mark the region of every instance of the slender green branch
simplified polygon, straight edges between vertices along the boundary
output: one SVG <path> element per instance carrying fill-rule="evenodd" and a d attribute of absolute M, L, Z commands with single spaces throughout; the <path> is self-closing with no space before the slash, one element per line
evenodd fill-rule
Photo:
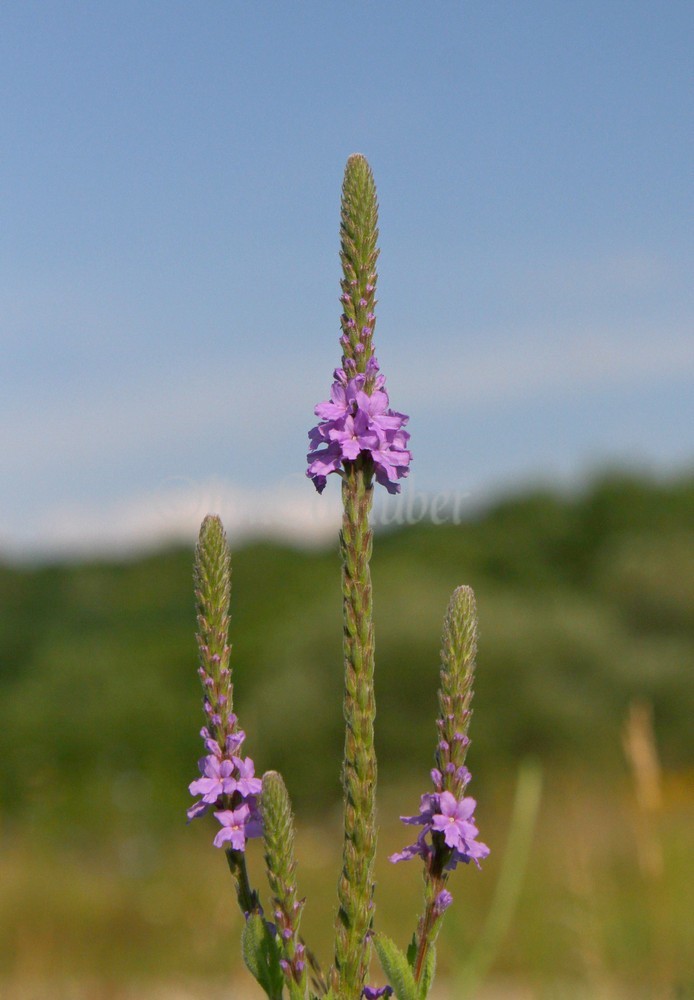
<path fill-rule="evenodd" d="M 228 848 L 225 852 L 230 871 L 235 881 L 239 906 L 243 914 L 247 917 L 252 913 L 262 913 L 258 894 L 251 886 L 248 874 L 246 860 L 244 852 Z"/>

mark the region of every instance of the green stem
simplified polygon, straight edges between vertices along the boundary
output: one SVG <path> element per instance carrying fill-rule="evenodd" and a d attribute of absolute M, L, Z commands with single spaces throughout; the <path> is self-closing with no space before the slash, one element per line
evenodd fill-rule
<path fill-rule="evenodd" d="M 340 1000 L 359 1000 L 368 970 L 371 950 L 370 933 L 373 922 L 373 866 L 376 844 L 375 810 L 376 762 L 374 743 L 375 700 L 373 683 L 374 669 L 374 634 L 372 616 L 372 593 L 369 563 L 372 547 L 372 533 L 369 527 L 373 469 L 370 461 L 361 459 L 347 465 L 343 478 L 342 493 L 344 509 L 341 537 L 344 627 L 343 644 L 345 675 L 344 710 L 346 729 L 343 771 L 344 805 L 343 867 L 338 884 L 339 909 L 336 924 L 335 983 Z"/>
<path fill-rule="evenodd" d="M 445 886 L 445 879 L 441 877 L 427 879 L 426 896 L 427 900 L 424 912 L 420 920 L 417 932 L 417 953 L 414 968 L 414 976 L 416 983 L 420 982 L 429 949 L 435 942 L 442 920 L 442 914 L 437 911 L 435 900 L 438 894 Z"/>
<path fill-rule="evenodd" d="M 258 894 L 250 885 L 244 852 L 231 849 L 225 851 L 230 871 L 236 883 L 237 895 L 239 905 L 246 918 L 250 913 L 260 912 L 260 906 Z"/>
<path fill-rule="evenodd" d="M 415 938 L 418 946 L 414 966 L 414 978 L 418 984 L 421 980 L 429 950 L 435 943 L 442 925 L 444 913 L 437 904 L 438 895 L 446 886 L 449 874 L 444 870 L 445 864 L 452 854 L 446 847 L 440 834 L 433 834 L 435 851 L 430 857 L 424 870 L 424 910 L 418 922 Z"/>

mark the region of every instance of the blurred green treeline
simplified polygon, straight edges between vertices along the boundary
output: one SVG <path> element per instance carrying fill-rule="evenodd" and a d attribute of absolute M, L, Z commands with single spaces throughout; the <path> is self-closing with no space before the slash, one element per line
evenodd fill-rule
<path fill-rule="evenodd" d="M 683 767 L 690 744 L 694 649 L 694 477 L 665 483 L 612 475 L 573 500 L 542 491 L 503 501 L 463 525 L 418 525 L 378 537 L 373 562 L 377 640 L 378 745 L 381 776 L 387 782 L 417 775 L 424 786 L 432 760 L 440 627 L 449 594 L 460 583 L 472 584 L 478 596 L 481 634 L 471 757 L 473 773 L 490 773 L 530 753 L 555 766 L 622 767 L 620 729 L 630 701 L 637 697 L 653 703 L 659 747 L 667 766 Z M 0 706 L 2 815 L 7 823 L 35 819 L 42 827 L 102 824 L 115 803 L 147 791 L 146 823 L 174 823 L 187 801 L 186 783 L 194 777 L 202 719 L 195 654 L 190 550 L 175 550 L 121 562 L 0 569 Z M 232 552 L 232 632 L 236 704 L 257 768 L 282 770 L 298 806 L 318 810 L 339 797 L 339 764 L 342 742 L 339 566 L 336 550 L 311 552 L 258 542 Z"/>

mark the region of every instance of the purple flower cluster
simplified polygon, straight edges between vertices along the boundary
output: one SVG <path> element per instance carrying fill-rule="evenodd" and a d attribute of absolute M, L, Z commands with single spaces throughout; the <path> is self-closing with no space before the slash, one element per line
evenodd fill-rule
<path fill-rule="evenodd" d="M 440 790 L 421 796 L 419 815 L 400 818 L 404 823 L 423 827 L 415 843 L 404 848 L 401 852 L 391 855 L 389 860 L 395 863 L 420 856 L 428 863 L 436 857 L 444 862 L 444 869 L 454 870 L 459 862 L 468 863 L 472 860 L 480 867 L 479 862 L 488 856 L 490 848 L 475 839 L 479 832 L 474 822 L 475 800 L 462 794 L 458 800 L 450 791 L 440 791 L 441 772 L 434 770 L 431 775 Z M 463 788 L 471 778 L 466 768 L 462 767 L 461 782 Z M 451 903 L 447 895 L 446 900 L 441 899 L 442 909 Z"/>
<path fill-rule="evenodd" d="M 391 986 L 388 985 L 381 987 L 364 986 L 362 996 L 367 1000 L 379 1000 L 379 998 L 388 997 L 392 996 L 393 990 Z"/>
<path fill-rule="evenodd" d="M 246 839 L 262 836 L 262 825 L 256 799 L 262 788 L 262 781 L 254 776 L 254 763 L 250 757 L 242 758 L 237 754 L 246 736 L 242 730 L 235 729 L 226 737 L 224 751 L 216 740 L 212 738 L 207 728 L 202 728 L 201 733 L 208 754 L 199 760 L 198 764 L 202 777 L 189 784 L 189 790 L 192 795 L 201 797 L 187 812 L 189 820 L 202 816 L 212 808 L 217 807 L 214 813 L 222 828 L 215 837 L 214 845 L 221 848 L 227 841 L 234 850 L 244 851 Z M 237 718 L 232 715 L 229 720 L 234 728 Z"/>
<path fill-rule="evenodd" d="M 285 958 L 280 958 L 279 963 L 286 977 L 298 983 L 305 967 L 305 945 L 299 941 L 296 946 L 294 959 L 291 962 Z M 294 932 L 290 929 L 281 932 L 286 940 L 288 935 L 290 936 Z"/>
<path fill-rule="evenodd" d="M 335 370 L 330 400 L 318 404 L 314 411 L 321 421 L 308 432 L 311 449 L 307 457 L 309 464 L 307 472 L 319 493 L 325 488 L 327 475 L 333 472 L 340 473 L 344 462 L 353 461 L 363 454 L 370 456 L 373 462 L 376 480 L 392 494 L 401 491 L 397 480 L 408 475 L 411 458 L 407 445 L 410 435 L 403 429 L 409 418 L 389 408 L 389 398 L 385 388 L 385 377 L 380 373 L 377 359 L 373 355 L 367 363 L 365 372 L 348 374 L 349 364 Z"/>

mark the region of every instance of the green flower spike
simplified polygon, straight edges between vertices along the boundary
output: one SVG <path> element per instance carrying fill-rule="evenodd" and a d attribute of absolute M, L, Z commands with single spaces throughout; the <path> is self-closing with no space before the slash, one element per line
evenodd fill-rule
<path fill-rule="evenodd" d="M 272 894 L 272 902 L 282 956 L 281 965 L 291 1000 L 306 1000 L 308 993 L 306 966 L 306 949 L 299 937 L 299 927 L 304 901 L 298 899 L 295 874 L 296 866 L 294 855 L 294 820 L 287 790 L 280 774 L 271 770 L 264 775 L 260 805 L 263 821 L 266 870 Z"/>

